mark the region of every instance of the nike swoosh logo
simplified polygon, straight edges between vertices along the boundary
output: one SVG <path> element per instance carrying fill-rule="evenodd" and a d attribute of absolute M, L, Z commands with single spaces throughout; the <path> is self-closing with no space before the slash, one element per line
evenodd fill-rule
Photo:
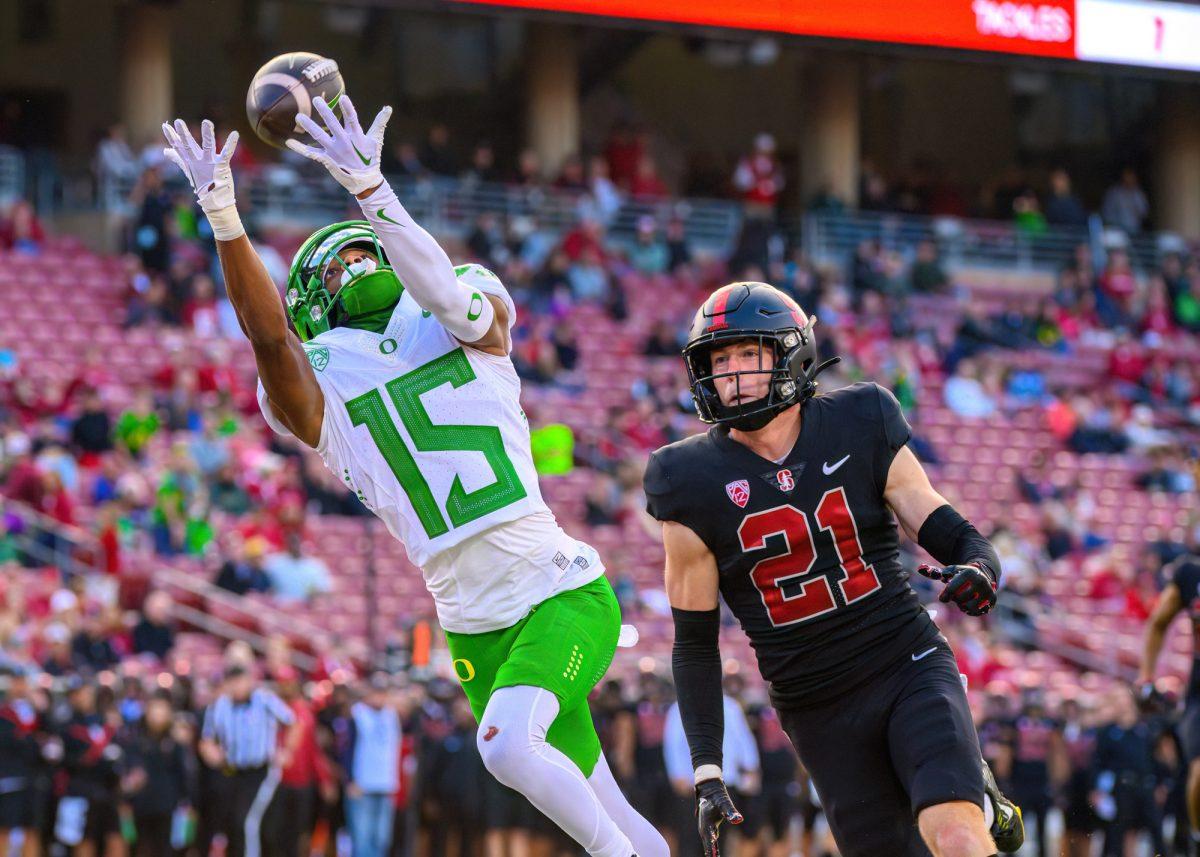
<path fill-rule="evenodd" d="M 386 208 L 381 208 L 377 213 L 378 218 L 386 222 L 403 227 L 405 226 L 386 215 Z"/>
<path fill-rule="evenodd" d="M 912 654 L 911 657 L 914 662 L 919 661 L 937 650 L 937 647 L 935 646 L 919 654 Z"/>
<path fill-rule="evenodd" d="M 825 463 L 822 464 L 822 470 L 825 475 L 831 475 L 843 465 L 851 455 L 848 454 L 832 465 Z"/>
<path fill-rule="evenodd" d="M 364 165 L 370 165 L 371 161 L 369 157 L 364 156 L 357 148 L 353 143 L 352 148 L 360 159 Z"/>

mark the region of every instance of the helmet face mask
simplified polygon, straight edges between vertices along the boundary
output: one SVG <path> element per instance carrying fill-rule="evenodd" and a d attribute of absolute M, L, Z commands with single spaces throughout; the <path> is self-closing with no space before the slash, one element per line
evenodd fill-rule
<path fill-rule="evenodd" d="M 806 317 L 795 302 L 774 287 L 761 283 L 735 283 L 718 290 L 701 307 L 696 315 L 683 353 L 696 410 L 701 421 L 746 431 L 762 429 L 780 412 L 811 397 L 816 391 L 815 375 L 832 363 L 817 364 L 817 353 L 813 330 L 815 318 Z M 760 355 L 760 369 L 713 372 L 712 351 L 740 341 L 757 342 Z M 750 401 L 740 400 L 743 378 L 769 376 L 766 394 Z M 718 381 L 734 378 L 733 405 L 724 404 L 718 391 Z M 771 357 L 769 364 L 762 357 Z"/>
<path fill-rule="evenodd" d="M 367 221 L 348 221 L 332 224 L 317 231 L 304 242 L 292 261 L 285 296 L 287 312 L 301 341 L 306 342 L 323 332 L 345 324 L 356 317 L 395 305 L 403 291 L 403 286 L 388 263 L 385 252 Z M 375 258 L 375 265 L 347 265 L 339 254 L 350 248 L 362 249 Z M 335 285 L 328 275 L 340 270 L 340 285 Z"/>

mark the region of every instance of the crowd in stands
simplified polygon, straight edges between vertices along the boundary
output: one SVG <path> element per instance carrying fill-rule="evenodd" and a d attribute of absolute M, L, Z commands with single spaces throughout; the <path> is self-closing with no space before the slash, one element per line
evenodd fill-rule
<path fill-rule="evenodd" d="M 445 124 L 433 124 L 419 143 L 398 136 L 384 151 L 384 173 L 416 180 L 458 180 L 465 185 L 498 184 L 534 192 L 547 190 L 592 196 L 596 218 L 608 221 L 628 198 L 647 200 L 693 197 L 728 198 L 742 202 L 746 216 L 774 221 L 781 211 L 796 204 L 786 191 L 797 181 L 771 134 L 758 133 L 737 156 L 723 162 L 672 151 L 646 126 L 618 120 L 606 138 L 588 152 L 568 156 L 559 164 L 544 164 L 530 147 L 502 157 L 490 139 L 462 140 Z M 1085 201 L 1074 188 L 1069 165 L 1013 166 L 989 180 L 970 186 L 925 157 L 905 167 L 886 172 L 870 159 L 861 162 L 857 203 L 839 197 L 827 186 L 800 202 L 806 210 L 828 213 L 851 211 L 957 217 L 1010 222 L 1025 235 L 1037 236 L 1055 228 L 1084 228 L 1095 213 L 1105 225 L 1135 237 L 1151 226 L 1151 204 L 1135 169 L 1124 166 L 1100 196 Z M 160 141 L 151 141 L 140 153 L 129 145 L 123 127 L 115 124 L 98 143 L 91 165 L 99 188 L 127 184 L 162 164 Z M 322 176 L 311 164 L 285 150 L 276 158 L 257 155 L 251 145 L 239 147 L 234 170 L 253 173 L 282 166 L 288 175 Z M 229 132 L 218 128 L 218 138 Z"/>

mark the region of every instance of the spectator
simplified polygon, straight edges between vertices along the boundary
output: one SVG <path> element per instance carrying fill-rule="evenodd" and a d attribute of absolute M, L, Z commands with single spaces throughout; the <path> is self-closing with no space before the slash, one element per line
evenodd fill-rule
<path fill-rule="evenodd" d="M 470 166 L 462 173 L 462 181 L 469 186 L 485 183 L 493 183 L 500 180 L 500 172 L 495 164 L 495 156 L 491 143 L 485 140 L 481 140 L 476 145 L 472 153 Z"/>
<path fill-rule="evenodd" d="M 614 526 L 620 522 L 620 512 L 621 494 L 616 482 L 610 475 L 600 473 L 594 476 L 590 482 L 585 498 L 585 508 L 584 521 L 589 527 Z"/>
<path fill-rule="evenodd" d="M 609 173 L 609 162 L 602 157 L 590 158 L 588 174 L 588 188 L 591 216 L 602 224 L 610 224 L 620 209 L 623 203 L 621 192 L 611 179 Z"/>
<path fill-rule="evenodd" d="M 100 455 L 112 449 L 112 422 L 97 390 L 88 388 L 80 412 L 71 426 L 71 438 L 73 445 L 85 463 L 97 463 Z"/>
<path fill-rule="evenodd" d="M 72 643 L 73 662 L 78 666 L 96 672 L 113 667 L 118 663 L 119 658 L 111 640 L 108 618 L 102 611 L 94 610 L 84 617 L 82 629 L 76 634 Z"/>
<path fill-rule="evenodd" d="M 315 799 L 319 794 L 322 800 L 332 804 L 336 796 L 331 770 L 317 741 L 316 721 L 311 705 L 303 696 L 298 672 L 288 664 L 275 672 L 280 696 L 290 709 L 295 719 L 296 738 L 293 751 L 284 760 L 277 799 L 279 803 L 278 824 L 274 832 L 272 846 L 279 855 L 311 854 L 308 839 L 313 829 L 317 810 Z"/>
<path fill-rule="evenodd" d="M 924 240 L 917 244 L 916 256 L 909 275 L 911 291 L 918 293 L 942 293 L 949 287 L 949 278 L 942 266 L 937 247 L 932 241 Z"/>
<path fill-rule="evenodd" d="M 138 654 L 151 654 L 162 662 L 174 646 L 174 632 L 170 620 L 170 614 L 173 604 L 171 597 L 164 591 L 156 591 L 150 593 L 146 598 L 141 619 L 135 627 L 133 633 L 133 653 Z"/>
<path fill-rule="evenodd" d="M 64 797 L 59 800 L 54 828 L 58 841 L 83 847 L 75 853 L 112 856 L 123 853 L 117 804 L 120 766 L 123 759 L 123 750 L 115 741 L 115 728 L 96 707 L 96 686 L 72 676 L 68 688 L 68 711 L 57 732 L 62 748 L 62 766 L 66 782 Z"/>
<path fill-rule="evenodd" d="M 160 419 L 149 391 L 143 390 L 137 394 L 132 405 L 119 416 L 115 429 L 115 438 L 133 457 L 138 458 L 146 445 L 160 428 Z"/>
<path fill-rule="evenodd" d="M 944 384 L 944 403 L 958 416 L 970 419 L 980 419 L 992 416 L 996 410 L 996 401 L 986 390 L 980 380 L 980 374 L 973 361 L 965 360 L 958 364 L 954 373 Z"/>
<path fill-rule="evenodd" d="M 667 222 L 666 239 L 669 256 L 668 269 L 673 274 L 677 272 L 683 267 L 690 264 L 692 260 L 692 253 L 686 236 L 685 221 L 680 217 L 674 216 Z"/>
<path fill-rule="evenodd" d="M 384 674 L 375 674 L 371 679 L 364 698 L 351 708 L 350 733 L 347 743 L 348 755 L 343 764 L 346 777 L 347 815 L 355 857 L 386 857 L 389 853 L 392 837 L 394 796 L 399 786 L 398 777 L 401 731 L 400 721 L 396 711 L 388 705 L 389 682 Z"/>
<path fill-rule="evenodd" d="M 576 300 L 606 302 L 609 297 L 611 286 L 608 272 L 602 263 L 602 258 L 595 249 L 589 248 L 582 252 L 580 258 L 571 264 L 567 274 L 572 294 Z"/>
<path fill-rule="evenodd" d="M 38 255 L 45 243 L 46 236 L 42 225 L 33 208 L 32 204 L 25 200 L 19 200 L 9 210 L 8 217 L 0 222 L 0 250 L 8 250 L 27 255 Z"/>
<path fill-rule="evenodd" d="M 202 338 L 210 338 L 220 334 L 220 323 L 214 282 L 210 276 L 202 273 L 191 277 L 189 285 L 189 296 L 183 306 L 181 317 L 182 324 Z"/>
<path fill-rule="evenodd" d="M 1112 690 L 1110 702 L 1115 713 L 1113 721 L 1100 730 L 1097 738 L 1095 761 L 1096 776 L 1094 787 L 1098 801 L 1109 801 L 1113 809 L 1100 815 L 1108 820 L 1104 846 L 1104 855 L 1132 854 L 1137 831 L 1150 832 L 1155 853 L 1166 853 L 1161 831 L 1161 816 L 1155 800 L 1156 773 L 1153 755 L 1153 736 L 1148 725 L 1140 721 L 1130 693 L 1126 688 Z"/>
<path fill-rule="evenodd" d="M 93 167 L 101 193 L 120 183 L 134 181 L 138 172 L 138 161 L 128 143 L 125 127 L 118 123 L 109 127 L 97 146 L 93 162 Z"/>
<path fill-rule="evenodd" d="M 503 269 L 510 256 L 505 234 L 497 215 L 492 212 L 483 212 L 477 218 L 474 226 L 467 239 L 467 246 L 473 256 L 488 266 L 499 270 Z"/>
<path fill-rule="evenodd" d="M 1084 227 L 1087 223 L 1088 215 L 1081 201 L 1072 190 L 1070 177 L 1066 170 L 1060 167 L 1053 170 L 1050 176 L 1050 193 L 1045 206 L 1045 218 L 1048 223 L 1055 226 Z"/>
<path fill-rule="evenodd" d="M 138 253 L 146 270 L 152 273 L 166 273 L 170 266 L 170 234 L 168 230 L 169 219 L 173 209 L 173 200 L 164 186 L 159 170 L 152 167 L 144 170 L 134 187 L 129 202 L 138 212 L 133 224 L 133 246 Z"/>
<path fill-rule="evenodd" d="M 249 592 L 266 592 L 270 590 L 271 582 L 263 567 L 263 559 L 267 546 L 267 541 L 258 535 L 247 540 L 242 547 L 240 557 L 230 557 L 223 563 L 214 584 L 236 595 L 243 595 Z"/>
<path fill-rule="evenodd" d="M 448 127 L 441 123 L 436 123 L 429 129 L 425 143 L 419 155 L 420 164 L 429 172 L 439 176 L 453 176 L 458 174 L 459 170 L 457 160 L 451 147 Z"/>
<path fill-rule="evenodd" d="M 653 156 L 647 152 L 642 154 L 638 159 L 636 172 L 629 186 L 629 192 L 631 196 L 645 198 L 661 198 L 669 195 L 669 190 L 666 184 L 659 175 L 657 164 Z"/>
<path fill-rule="evenodd" d="M 122 790 L 129 800 L 137 836 L 133 857 L 171 857 L 175 852 L 172 841 L 172 822 L 177 810 L 186 811 L 192 802 L 193 782 L 187 754 L 191 751 L 176 740 L 173 729 L 175 712 L 169 695 L 158 693 L 147 702 L 142 720 L 123 741 L 127 771 L 122 780 Z"/>
<path fill-rule="evenodd" d="M 635 134 L 633 129 L 628 123 L 618 122 L 613 129 L 605 149 L 605 156 L 608 166 L 608 174 L 617 187 L 627 192 L 631 192 L 644 149 L 644 141 L 641 135 Z"/>
<path fill-rule="evenodd" d="M 571 153 L 566 156 L 560 169 L 559 175 L 555 179 L 552 185 L 556 189 L 572 193 L 582 193 L 589 190 L 589 184 L 584 169 L 583 161 L 577 153 Z"/>
<path fill-rule="evenodd" d="M 755 137 L 753 150 L 738 161 L 733 178 L 733 185 L 741 195 L 747 216 L 770 220 L 774 220 L 776 204 L 785 182 L 782 168 L 776 157 L 776 145 L 773 135 L 761 133 Z"/>
<path fill-rule="evenodd" d="M 1146 197 L 1141 188 L 1136 172 L 1131 168 L 1123 168 L 1119 181 L 1111 186 L 1106 192 L 1102 203 L 1101 216 L 1107 225 L 1120 229 L 1131 236 L 1139 234 L 1149 213 L 1149 205 Z"/>
<path fill-rule="evenodd" d="M 209 498 L 213 508 L 234 516 L 241 516 L 248 512 L 252 506 L 250 496 L 238 481 L 235 466 L 231 463 L 227 462 L 217 470 L 209 486 Z"/>
<path fill-rule="evenodd" d="M 77 666 L 72 646 L 72 636 L 70 631 L 62 622 L 52 622 L 42 631 L 42 636 L 45 643 L 46 653 L 41 665 L 43 671 L 48 675 L 58 677 L 70 675 L 75 672 Z"/>
<path fill-rule="evenodd" d="M 654 357 L 674 357 L 680 354 L 681 348 L 676 331 L 675 326 L 665 320 L 659 320 L 654 326 L 642 350 L 643 355 Z"/>
<path fill-rule="evenodd" d="M 314 595 L 331 593 L 334 589 L 328 567 L 322 560 L 304 554 L 299 533 L 291 532 L 286 537 L 287 552 L 270 554 L 262 565 L 270 581 L 270 589 L 278 600 L 285 602 L 309 602 Z"/>
<path fill-rule="evenodd" d="M 638 219 L 635 243 L 629 254 L 630 263 L 639 272 L 650 275 L 660 275 L 667 272 L 670 262 L 670 252 L 666 244 L 659 236 L 657 226 L 652 216 L 644 215 Z"/>

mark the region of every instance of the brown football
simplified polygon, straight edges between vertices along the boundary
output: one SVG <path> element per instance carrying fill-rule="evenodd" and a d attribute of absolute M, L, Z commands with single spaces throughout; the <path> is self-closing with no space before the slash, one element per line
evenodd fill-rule
<path fill-rule="evenodd" d="M 314 97 L 321 96 L 335 110 L 344 90 L 344 82 L 336 62 L 312 53 L 292 52 L 275 57 L 262 66 L 253 77 L 247 94 L 246 105 L 249 122 L 257 135 L 272 146 L 283 148 L 287 139 L 307 139 L 307 134 L 295 123 L 295 116 L 300 113 L 311 116 L 321 125 L 320 116 L 314 116 L 312 104 Z"/>

